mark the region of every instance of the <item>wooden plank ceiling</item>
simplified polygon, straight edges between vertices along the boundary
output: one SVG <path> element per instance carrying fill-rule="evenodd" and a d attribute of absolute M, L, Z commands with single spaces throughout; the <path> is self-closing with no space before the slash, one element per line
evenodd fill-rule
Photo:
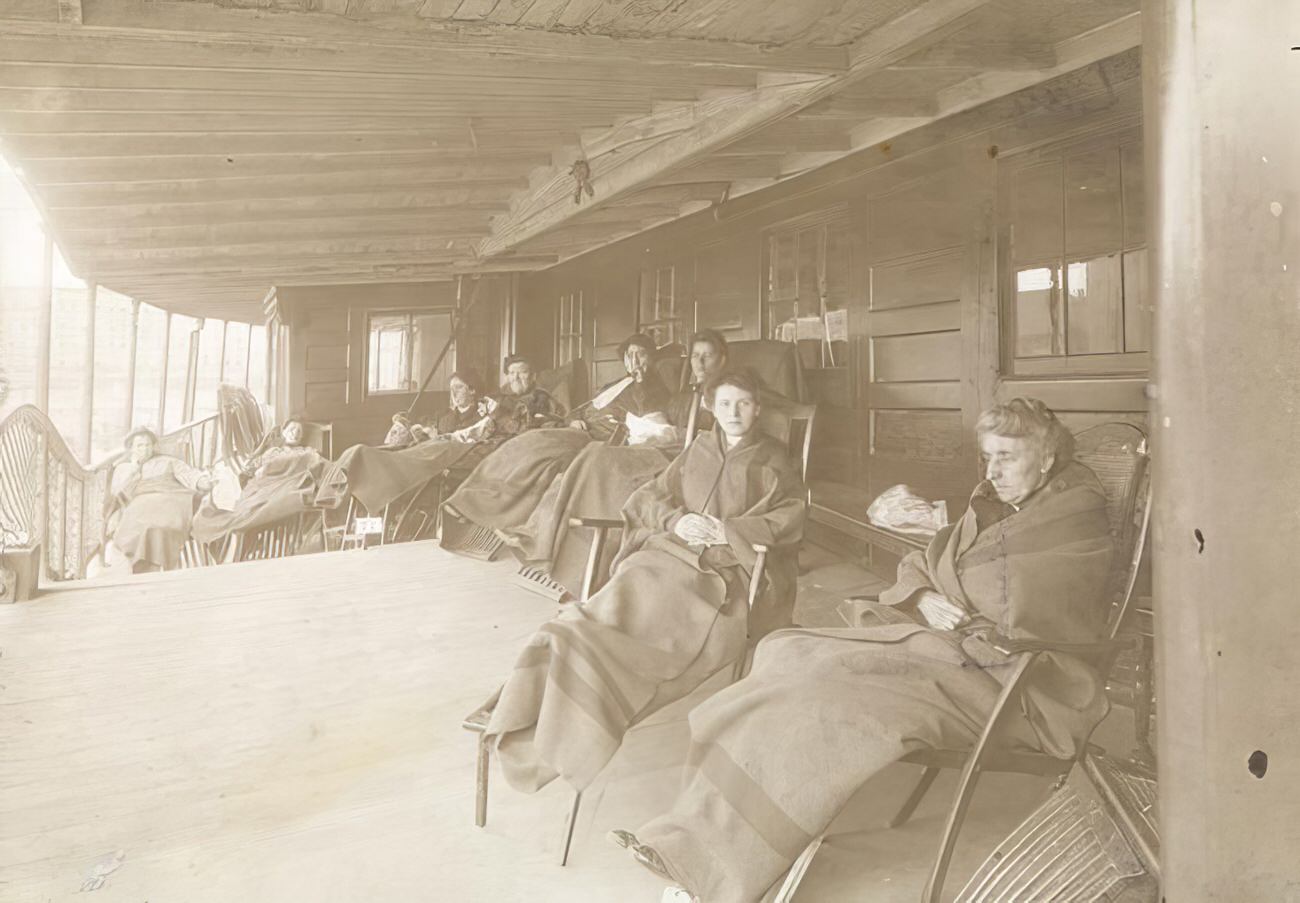
<path fill-rule="evenodd" d="M 911 130 L 1131 48 L 1141 39 L 1136 0 L 591 0 L 11 0 L 0 7 L 0 151 L 33 190 L 74 273 L 122 292 L 177 311 L 257 320 L 261 299 L 272 286 L 436 280 L 462 273 L 538 269 L 732 197 L 752 192 Z M 575 202 L 577 160 L 591 168 L 591 190 Z"/>

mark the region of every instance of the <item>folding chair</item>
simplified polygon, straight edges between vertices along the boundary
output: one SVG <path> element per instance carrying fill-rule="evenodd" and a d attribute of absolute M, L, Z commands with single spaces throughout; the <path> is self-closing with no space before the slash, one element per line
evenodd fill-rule
<path fill-rule="evenodd" d="M 244 531 L 237 534 L 234 558 L 235 562 L 291 557 L 299 552 L 305 533 L 305 521 L 314 520 L 324 544 L 324 530 L 323 511 L 309 511 L 290 516 L 251 531 Z"/>
<path fill-rule="evenodd" d="M 1134 607 L 1131 603 L 1147 533 L 1150 510 L 1150 486 L 1145 434 L 1130 424 L 1112 423 L 1086 430 L 1077 437 L 1075 459 L 1094 471 L 1106 492 L 1111 534 L 1115 541 L 1116 555 L 1108 582 L 1107 598 L 1110 602 L 1105 640 L 1096 643 L 1070 644 L 1000 638 L 994 647 L 1013 658 L 1013 668 L 975 745 L 970 750 L 923 750 L 905 756 L 901 761 L 922 766 L 924 772 L 910 795 L 888 826 L 899 827 L 909 819 L 942 769 L 961 769 L 959 783 L 922 899 L 926 903 L 939 903 L 951 858 L 980 774 L 986 771 L 1063 778 L 1076 763 L 1084 764 L 1100 751 L 1083 737 L 1075 756 L 1064 760 L 1042 753 L 1011 751 L 1000 745 L 999 729 L 1015 716 L 1033 665 L 1042 653 L 1055 652 L 1079 656 L 1095 662 L 1103 680 L 1109 675 L 1119 654 L 1134 645 L 1132 636 L 1127 636 Z M 772 903 L 789 903 L 824 838 L 824 833 L 815 838 L 794 863 Z"/>

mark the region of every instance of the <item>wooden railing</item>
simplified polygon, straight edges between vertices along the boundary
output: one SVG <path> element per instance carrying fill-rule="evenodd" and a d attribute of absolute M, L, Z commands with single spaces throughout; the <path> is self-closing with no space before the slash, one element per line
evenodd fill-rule
<path fill-rule="evenodd" d="M 83 465 L 47 416 L 33 405 L 23 405 L 0 422 L 0 549 L 40 549 L 42 553 L 41 575 L 44 579 L 63 580 L 83 578 L 88 564 L 100 548 L 103 535 L 105 500 L 113 468 L 126 453 L 122 450 L 91 466 Z M 161 437 L 158 451 L 178 457 L 196 467 L 207 468 L 217 459 L 218 447 L 217 419 L 215 415 L 191 422 Z"/>

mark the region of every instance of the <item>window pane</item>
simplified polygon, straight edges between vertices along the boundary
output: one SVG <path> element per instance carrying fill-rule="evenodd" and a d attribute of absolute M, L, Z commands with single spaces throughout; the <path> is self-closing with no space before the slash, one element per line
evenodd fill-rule
<path fill-rule="evenodd" d="M 243 386 L 246 382 L 249 338 L 249 324 L 232 321 L 227 324 L 222 381 L 228 384 Z"/>
<path fill-rule="evenodd" d="M 1143 143 L 1137 142 L 1121 146 L 1121 159 L 1124 227 L 1124 244 L 1125 248 L 1146 244 Z"/>
<path fill-rule="evenodd" d="M 1123 283 L 1125 350 L 1129 352 L 1149 351 L 1151 326 L 1153 312 L 1147 301 L 1146 285 L 1147 265 L 1147 253 L 1145 248 L 1123 253 Z"/>
<path fill-rule="evenodd" d="M 410 374 L 414 384 L 411 389 L 417 388 L 445 346 L 450 336 L 451 318 L 447 313 L 417 315 L 413 317 L 413 357 L 416 369 Z M 454 368 L 454 354 L 449 350 L 428 386 L 428 391 L 444 391 L 448 390 L 450 374 Z"/>
<path fill-rule="evenodd" d="M 158 430 L 160 426 L 158 417 L 163 380 L 162 361 L 166 327 L 166 312 L 147 304 L 141 304 L 139 311 L 138 340 L 136 362 L 136 377 L 133 401 L 133 425 L 146 426 Z"/>
<path fill-rule="evenodd" d="M 1066 229 L 1065 247 L 1067 255 L 1095 254 L 1119 249 L 1123 240 L 1123 227 L 1121 202 L 1120 162 L 1118 148 L 1112 148 L 1079 154 L 1067 159 L 1065 177 Z"/>
<path fill-rule="evenodd" d="M 1067 351 L 1070 355 L 1123 352 L 1122 330 L 1123 326 L 1122 287 L 1119 253 L 1089 260 L 1068 262 L 1066 280 L 1068 316 L 1067 335 Z"/>
<path fill-rule="evenodd" d="M 368 392 L 392 391 L 408 391 L 409 369 L 407 358 L 407 345 L 410 317 L 405 314 L 372 316 L 369 321 L 369 339 Z"/>
<path fill-rule="evenodd" d="M 49 399 L 49 416 L 71 449 L 80 457 L 86 455 L 85 391 L 90 375 L 86 367 L 86 349 L 89 338 L 89 316 L 91 312 L 87 288 L 76 279 L 76 287 L 57 285 L 53 288 L 51 331 Z"/>
<path fill-rule="evenodd" d="M 1016 357 L 1032 357 L 1064 354 L 1064 340 L 1058 302 L 1059 270 L 1052 266 L 1037 266 L 1016 270 L 1015 353 Z"/>
<path fill-rule="evenodd" d="M 269 403 L 267 380 L 268 332 L 266 326 L 254 325 L 250 327 L 248 381 L 248 388 L 259 401 Z"/>
<path fill-rule="evenodd" d="M 221 376 L 224 321 L 212 319 L 206 319 L 200 333 L 197 371 L 194 400 L 194 419 L 201 419 L 217 412 L 217 392 Z"/>
<path fill-rule="evenodd" d="M 1057 258 L 1062 254 L 1062 190 L 1061 161 L 1052 161 L 1021 169 L 1016 175 L 1014 190 L 1013 235 L 1013 253 L 1015 261 L 1026 262 L 1036 259 Z"/>
<path fill-rule="evenodd" d="M 93 455 L 95 459 L 119 448 L 130 426 L 124 405 L 129 377 L 129 349 L 132 331 L 132 302 L 130 298 L 101 287 L 98 291 L 96 307 L 95 352 L 92 418 Z"/>

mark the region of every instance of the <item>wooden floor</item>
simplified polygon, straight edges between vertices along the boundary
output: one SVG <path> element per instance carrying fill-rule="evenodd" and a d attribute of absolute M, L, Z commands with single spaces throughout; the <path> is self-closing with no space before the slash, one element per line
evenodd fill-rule
<path fill-rule="evenodd" d="M 635 827 L 659 809 L 678 783 L 686 741 L 684 714 L 700 696 L 681 702 L 634 731 L 606 773 L 586 796 L 569 868 L 554 864 L 569 793 L 557 784 L 532 797 L 511 792 L 495 772 L 487 828 L 473 827 L 473 740 L 458 724 L 503 679 L 526 636 L 555 611 L 551 604 L 506 580 L 510 567 L 458 559 L 427 543 L 145 576 L 122 583 L 65 589 L 28 603 L 0 607 L 0 901 L 23 901 L 275 901 L 566 901 L 657 902 L 663 885 L 603 838 L 610 827 Z M 911 824 L 895 832 L 881 828 L 916 775 L 899 765 L 866 788 L 844 815 L 806 880 L 799 899 L 815 901 L 912 901 L 919 893 L 953 779 L 945 775 Z M 1044 796 L 1041 782 L 994 776 L 976 799 L 974 819 L 954 869 L 953 891 L 988 849 Z"/>

